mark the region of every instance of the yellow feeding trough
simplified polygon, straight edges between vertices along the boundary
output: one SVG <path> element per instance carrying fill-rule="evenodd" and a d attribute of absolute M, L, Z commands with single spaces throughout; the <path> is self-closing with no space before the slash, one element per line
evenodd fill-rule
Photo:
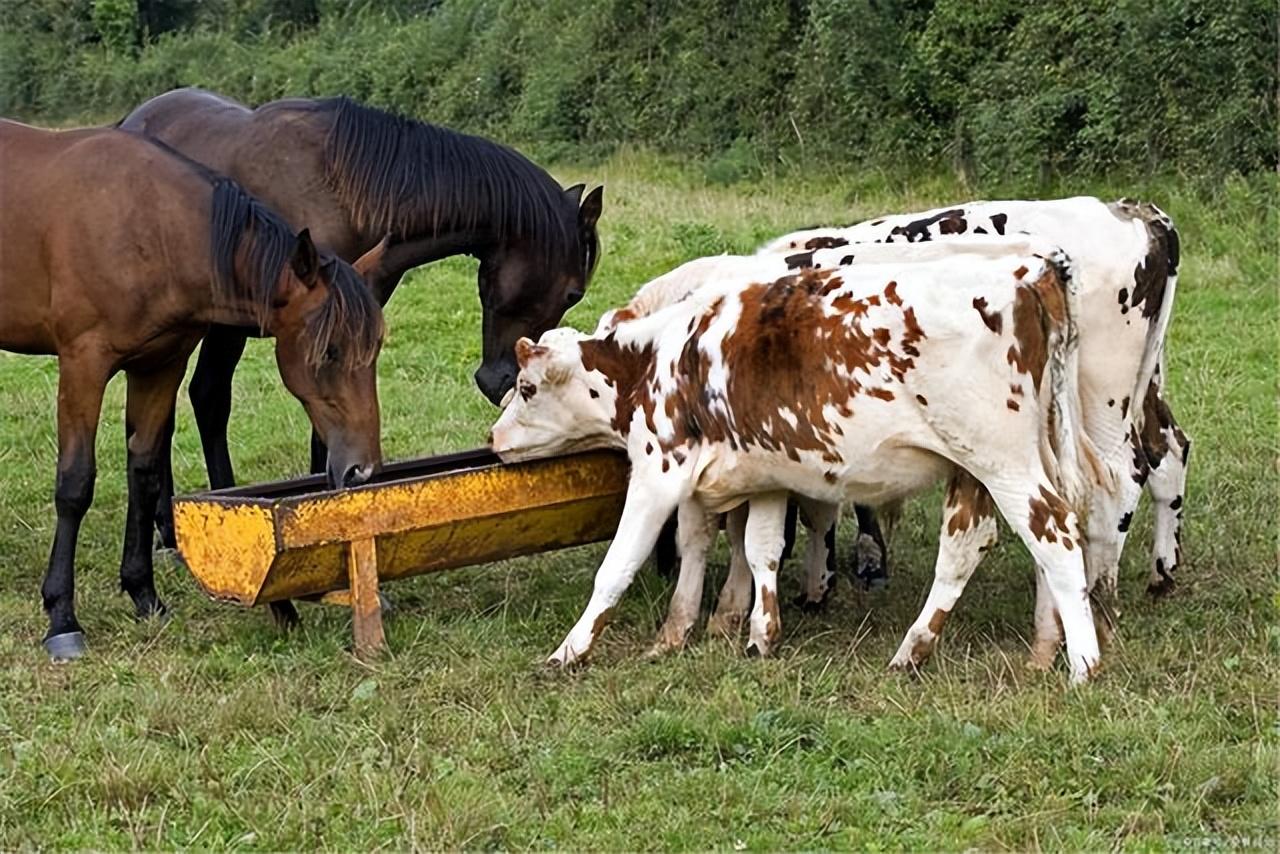
<path fill-rule="evenodd" d="M 487 449 L 388 464 L 372 482 L 353 489 L 326 491 L 323 475 L 176 497 L 174 511 L 178 548 L 194 577 L 212 598 L 250 606 L 282 599 L 318 597 L 352 607 L 356 654 L 367 657 L 385 648 L 378 591 L 380 581 L 599 541 L 614 535 L 625 498 L 627 467 L 625 455 L 601 450 L 505 466 Z"/>

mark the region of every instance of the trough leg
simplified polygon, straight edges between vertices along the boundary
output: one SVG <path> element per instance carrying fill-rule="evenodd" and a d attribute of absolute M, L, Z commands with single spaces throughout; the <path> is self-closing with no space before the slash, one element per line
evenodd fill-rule
<path fill-rule="evenodd" d="M 382 609 L 378 593 L 377 558 L 375 541 L 371 538 L 351 542 L 347 546 L 347 558 L 350 588 L 350 606 L 352 611 L 355 657 L 365 660 L 374 658 L 386 651 L 386 644 L 382 620 Z"/>

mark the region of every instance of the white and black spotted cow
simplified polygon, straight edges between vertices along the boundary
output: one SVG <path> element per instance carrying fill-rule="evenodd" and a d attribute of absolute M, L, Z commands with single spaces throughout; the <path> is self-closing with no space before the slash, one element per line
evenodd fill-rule
<path fill-rule="evenodd" d="M 1144 484 L 1155 502 L 1155 535 L 1148 591 L 1157 597 L 1171 591 L 1181 557 L 1181 529 L 1190 443 L 1163 398 L 1163 344 L 1172 313 L 1180 251 L 1178 234 L 1171 220 L 1154 205 L 1127 200 L 1105 203 L 1091 196 L 1049 201 L 975 202 L 918 213 L 887 216 L 846 227 L 808 229 L 778 238 L 758 251 L 763 255 L 781 255 L 798 267 L 812 262 L 813 250 L 837 248 L 855 258 L 861 245 L 880 243 L 936 243 L 994 234 L 1028 234 L 1060 246 L 1071 256 L 1081 293 L 1080 337 L 1081 389 L 1086 429 L 1110 466 L 1130 474 L 1119 491 L 1099 494 L 1106 506 L 1092 513 L 1089 534 L 1099 586 L 1096 592 L 1113 606 L 1121 548 Z M 1058 633 L 1047 598 L 1041 590 L 1037 598 L 1037 657 L 1048 657 Z"/>
<path fill-rule="evenodd" d="M 949 477 L 948 504 L 932 592 L 893 663 L 903 666 L 921 663 L 995 532 L 994 518 L 981 504 L 991 499 L 1030 549 L 1061 617 L 1074 681 L 1085 680 L 1099 661 L 1077 516 L 1106 474 L 1080 424 L 1073 313 L 1075 296 L 1059 255 L 1053 260 L 993 243 L 986 250 L 948 252 L 942 260 L 815 266 L 788 274 L 784 259 L 767 257 L 645 318 L 626 321 L 601 337 L 558 329 L 516 346 L 521 369 L 516 394 L 491 432 L 494 450 L 509 461 L 600 446 L 625 447 L 633 468 L 621 524 L 596 578 L 588 608 L 548 662 L 563 665 L 584 659 L 656 538 L 660 525 L 678 506 L 686 528 L 707 527 L 712 514 L 750 501 L 744 552 L 756 585 L 748 650 L 767 655 L 780 636 L 776 578 L 787 492 L 831 505 L 849 499 L 872 505 L 893 501 Z"/>

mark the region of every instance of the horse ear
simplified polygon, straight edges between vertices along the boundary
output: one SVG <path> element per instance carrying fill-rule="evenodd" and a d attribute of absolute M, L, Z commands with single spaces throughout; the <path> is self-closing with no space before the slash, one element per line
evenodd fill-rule
<path fill-rule="evenodd" d="M 585 184 L 579 183 L 565 189 L 563 194 L 571 201 L 576 208 L 580 203 L 581 198 L 585 188 Z"/>
<path fill-rule="evenodd" d="M 603 196 L 603 186 L 598 186 L 587 194 L 580 207 L 579 218 L 580 227 L 585 230 L 594 229 L 602 212 Z"/>
<path fill-rule="evenodd" d="M 297 236 L 293 253 L 291 259 L 291 267 L 296 277 L 309 288 L 313 286 L 317 279 L 319 268 L 319 259 L 317 250 L 306 227 Z"/>
<path fill-rule="evenodd" d="M 372 281 L 374 276 L 381 272 L 382 261 L 391 242 L 392 236 L 389 232 L 379 243 L 365 253 L 353 263 L 353 269 L 368 283 Z"/>

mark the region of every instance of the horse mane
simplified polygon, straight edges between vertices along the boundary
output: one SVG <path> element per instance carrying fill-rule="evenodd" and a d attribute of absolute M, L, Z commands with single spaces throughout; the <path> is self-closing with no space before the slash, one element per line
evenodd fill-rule
<path fill-rule="evenodd" d="M 219 176 L 214 178 L 211 214 L 211 258 L 215 295 L 231 301 L 241 298 L 249 300 L 259 330 L 265 332 L 284 267 L 290 263 L 298 237 L 283 220 L 233 180 Z M 383 333 L 382 314 L 368 287 L 351 266 L 328 254 L 321 255 L 321 275 L 327 285 L 327 299 L 306 321 L 307 364 L 315 368 L 329 355 L 331 344 L 340 343 L 340 359 L 345 369 L 369 364 L 376 355 Z M 235 275 L 235 259 L 242 251 L 247 282 Z"/>
<path fill-rule="evenodd" d="M 566 222 L 567 205 L 562 188 L 548 173 L 514 150 L 493 141 L 365 106 L 342 96 L 323 100 L 316 107 L 333 112 L 333 123 L 325 142 L 326 177 L 360 228 L 374 235 L 486 229 L 500 241 L 523 236 L 543 251 L 548 261 L 582 261 L 584 251 L 594 254 L 591 247 L 580 247 L 576 221 Z"/>

